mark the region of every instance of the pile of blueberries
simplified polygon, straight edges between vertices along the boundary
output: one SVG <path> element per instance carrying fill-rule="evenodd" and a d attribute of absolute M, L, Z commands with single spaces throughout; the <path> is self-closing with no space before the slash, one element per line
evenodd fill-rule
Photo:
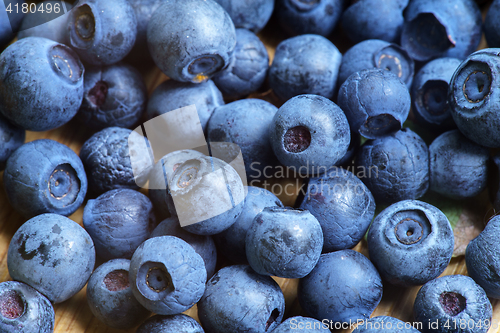
<path fill-rule="evenodd" d="M 487 332 L 493 322 L 490 298 L 500 299 L 500 216 L 492 217 L 483 232 L 467 246 L 465 258 L 469 275 L 440 276 L 449 264 L 454 251 L 454 234 L 447 216 L 435 206 L 420 200 L 429 190 L 453 200 L 470 200 L 488 189 L 494 209 L 500 208 L 500 1 L 457 0 L 83 0 L 73 3 L 49 0 L 33 4 L 18 0 L 0 1 L 0 163 L 5 191 L 11 206 L 28 220 L 13 235 L 6 260 L 12 281 L 0 282 L 0 332 L 54 332 L 54 304 L 66 301 L 87 285 L 87 301 L 94 316 L 117 330 L 137 328 L 137 333 L 324 332 L 356 323 L 355 332 Z M 202 129 L 210 149 L 177 149 L 156 157 L 164 144 L 147 137 L 145 128 L 169 113 L 195 104 L 198 127 Z M 415 328 L 388 316 L 369 318 L 382 299 L 383 285 L 405 287 L 422 285 L 414 303 Z M 49 131 L 73 120 L 69 126 L 87 127 L 89 136 L 78 155 L 62 143 L 45 138 L 25 143 L 25 131 Z M 281 172 L 290 172 L 305 183 L 294 207 L 285 207 L 276 195 L 258 185 Z M 285 295 L 272 276 L 299 280 L 297 298 L 306 317 L 285 317 Z M 140 72 L 132 65 L 155 64 L 168 78 L 149 97 Z M 278 43 L 271 66 L 267 49 L 257 35 L 267 24 L 266 33 L 279 29 L 290 37 Z M 353 44 L 343 55 L 328 37 L 342 33 Z M 84 204 L 83 227 L 67 217 Z M 369 258 L 352 250 L 366 236 Z M 182 313 L 197 304 L 199 322 Z M 484 31 L 489 48 L 476 51 Z M 240 156 L 244 171 L 232 162 Z M 175 139 L 181 142 L 191 139 L 189 134 Z M 480 5 L 487 14 L 483 23 Z"/>

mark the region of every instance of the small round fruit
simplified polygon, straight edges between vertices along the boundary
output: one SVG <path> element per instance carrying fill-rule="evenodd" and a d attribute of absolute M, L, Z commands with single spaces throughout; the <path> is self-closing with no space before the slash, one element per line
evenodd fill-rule
<path fill-rule="evenodd" d="M 206 81 L 229 65 L 236 45 L 236 34 L 234 25 L 228 13 L 215 0 L 166 0 L 153 14 L 148 25 L 148 44 L 151 55 L 156 64 L 165 75 L 177 81 L 198 83 Z"/>
<path fill-rule="evenodd" d="M 444 333 L 452 332 L 469 333 L 486 333 L 491 325 L 492 319 L 492 306 L 484 290 L 469 277 L 462 275 L 448 275 L 429 281 L 419 290 L 415 299 L 413 310 L 415 320 L 422 323 L 422 332 L 427 333 L 433 332 Z"/>
<path fill-rule="evenodd" d="M 303 310 L 312 317 L 321 320 L 325 319 L 335 322 L 348 322 L 368 319 L 379 303 L 382 297 L 382 282 L 379 274 L 369 259 L 358 252 L 351 250 L 342 250 L 321 255 L 319 262 L 309 275 L 299 280 L 298 299 Z"/>
<path fill-rule="evenodd" d="M 130 260 L 126 259 L 115 259 L 106 262 L 98 267 L 92 274 L 88 282 L 86 296 L 87 294 L 87 301 L 91 311 L 96 318 L 108 326 L 118 329 L 131 329 L 141 323 L 150 316 L 150 312 L 143 307 L 134 297 L 129 282 L 129 276 Z"/>
<path fill-rule="evenodd" d="M 24 144 L 13 153 L 8 160 L 3 177 L 8 200 L 17 212 L 28 218 L 45 213 L 53 213 L 68 216 L 75 212 L 83 203 L 87 190 L 87 178 L 81 159 L 68 147 L 51 139 L 40 139 Z"/>
<path fill-rule="evenodd" d="M 500 216 L 497 215 L 490 220 L 483 231 L 467 245 L 465 259 L 468 273 L 471 278 L 484 289 L 489 298 L 500 299 L 500 243 L 497 241 L 500 230 Z"/>
<path fill-rule="evenodd" d="M 366 141 L 357 153 L 356 162 L 358 170 L 362 171 L 363 176 L 362 179 L 373 195 L 377 203 L 385 203 L 389 204 L 403 200 L 420 198 L 426 193 L 429 187 L 429 150 L 422 138 L 408 128 L 406 128 L 381 138 Z"/>
<path fill-rule="evenodd" d="M 188 243 L 179 238 L 172 236 L 162 236 L 148 239 L 137 248 L 130 262 L 129 278 L 133 294 L 140 303 L 147 309 L 157 314 L 166 315 L 180 314 L 193 306 L 203 296 L 207 274 L 203 260 Z"/>
<path fill-rule="evenodd" d="M 27 130 L 36 131 L 45 131 L 59 127 L 70 121 L 78 111 L 82 102 L 83 94 L 83 84 L 84 68 L 79 58 L 73 50 L 62 44 L 40 37 L 27 37 L 12 44 L 0 54 L 0 110 L 3 115 L 15 124 Z"/>
<path fill-rule="evenodd" d="M 264 276 L 256 273 L 247 265 L 237 265 L 221 268 L 207 283 L 205 292 L 198 304 L 198 314 L 200 321 L 206 332 L 243 332 L 264 333 L 273 331 L 280 323 L 283 317 L 285 308 L 285 301 L 284 296 L 278 284 L 269 276 Z"/>
<path fill-rule="evenodd" d="M 154 214 L 152 205 L 148 197 L 137 191 L 130 189 L 117 189 L 106 192 L 95 199 L 88 200 L 83 213 L 83 225 L 94 241 L 97 255 L 103 259 L 108 260 L 116 258 L 125 258 L 130 259 L 139 245 L 149 238 L 150 234 L 156 225 L 156 220 Z"/>
<path fill-rule="evenodd" d="M 8 281 L 0 283 L 0 331 L 8 333 L 54 333 L 55 314 L 53 307 L 48 299 L 33 288 L 26 284 L 15 281 Z"/>
<path fill-rule="evenodd" d="M 304 210 L 294 210 L 289 208 L 275 207 L 267 207 L 256 216 L 246 236 L 246 256 L 251 267 L 259 274 L 276 276 L 286 278 L 301 278 L 309 274 L 316 265 L 323 249 L 323 234 L 318 220 L 310 213 Z"/>
<path fill-rule="evenodd" d="M 201 326 L 197 321 L 187 315 L 181 314 L 169 316 L 155 315 L 151 317 L 138 327 L 136 333 L 166 333 L 170 332 L 195 333 L 206 333 Z"/>
<path fill-rule="evenodd" d="M 116 127 L 108 127 L 91 136 L 83 145 L 80 151 L 80 157 L 87 173 L 89 176 L 89 192 L 96 194 L 101 194 L 112 189 L 127 188 L 136 189 L 145 184 L 148 179 L 149 173 L 154 165 L 153 154 L 147 138 L 136 132 L 128 129 Z"/>
<path fill-rule="evenodd" d="M 461 199 L 470 198 L 479 195 L 486 187 L 488 183 L 488 171 L 489 149 L 472 142 L 457 130 L 453 130 L 442 134 L 434 140 L 429 147 L 430 173 L 430 189 L 447 197 L 454 199 Z"/>
<path fill-rule="evenodd" d="M 348 77 L 339 89 L 338 104 L 345 113 L 352 131 L 356 132 L 369 139 L 381 138 L 397 131 L 401 129 L 409 114 L 411 103 L 411 98 L 407 87 L 393 72 L 383 69 L 366 69 L 354 73 Z"/>
<path fill-rule="evenodd" d="M 172 197 L 180 224 L 187 231 L 200 235 L 212 235 L 222 232 L 231 226 L 242 212 L 245 195 L 242 181 L 235 169 L 229 164 L 214 157 L 203 156 L 188 160 L 180 165 L 174 172 L 169 183 L 169 192 Z"/>
<path fill-rule="evenodd" d="M 421 285 L 437 277 L 445 270 L 451 259 L 454 247 L 454 235 L 447 217 L 437 208 L 427 203 L 416 200 L 406 200 L 395 203 L 383 210 L 374 220 L 368 232 L 368 248 L 371 260 L 377 268 L 382 278 L 393 285 L 408 286 Z"/>
<path fill-rule="evenodd" d="M 289 100 L 278 109 L 269 128 L 270 134 L 270 141 L 274 152 L 279 161 L 286 166 L 295 168 L 299 173 L 317 175 L 324 172 L 341 160 L 346 153 L 350 142 L 350 130 L 345 114 L 338 106 L 326 98 L 318 95 L 299 95 Z"/>
<path fill-rule="evenodd" d="M 63 216 L 55 214 L 41 214 L 27 221 L 16 231 L 9 245 L 7 257 L 7 263 L 10 276 L 15 280 L 23 282 L 31 286 L 47 297 L 52 303 L 60 303 L 70 298 L 84 287 L 92 272 L 95 262 L 95 252 L 93 243 L 91 238 L 83 228 L 75 222 Z"/>
<path fill-rule="evenodd" d="M 133 8 L 127 0 L 84 0 L 78 2 L 71 10 L 67 25 L 68 27 L 69 43 L 72 47 L 80 56 L 82 60 L 93 65 L 110 65 L 118 62 L 124 58 L 130 51 L 134 45 L 137 33 L 137 19 Z"/>
<path fill-rule="evenodd" d="M 319 95 L 331 99 L 335 94 L 338 74 L 342 57 L 341 53 L 333 43 L 324 37 L 318 35 L 306 34 L 284 40 L 276 47 L 276 53 L 268 73 L 269 84 L 277 96 L 283 100 L 288 100 L 296 95 L 309 94 Z"/>
<path fill-rule="evenodd" d="M 323 232 L 324 241 L 323 248 L 324 253 L 336 251 L 354 247 L 364 236 L 373 219 L 375 212 L 375 200 L 370 191 L 363 182 L 352 173 L 339 167 L 334 167 L 321 177 L 310 177 L 305 196 L 299 208 L 307 210 L 316 217 L 320 224 Z"/>
<path fill-rule="evenodd" d="M 450 82 L 449 101 L 452 116 L 459 130 L 469 139 L 480 145 L 487 147 L 496 148 L 500 148 L 500 117 L 498 117 L 500 110 L 500 76 L 497 68 L 500 66 L 500 49 L 491 48 L 478 51 L 469 56 L 456 70 Z"/>

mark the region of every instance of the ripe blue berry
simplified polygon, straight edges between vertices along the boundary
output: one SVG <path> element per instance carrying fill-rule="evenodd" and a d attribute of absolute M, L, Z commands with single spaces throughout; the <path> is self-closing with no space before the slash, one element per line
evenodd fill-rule
<path fill-rule="evenodd" d="M 8 281 L 0 283 L 0 331 L 5 332 L 53 333 L 54 329 L 55 316 L 53 307 L 48 299 L 33 288 L 26 284 L 15 281 Z"/>
<path fill-rule="evenodd" d="M 206 81 L 229 65 L 236 45 L 236 35 L 234 25 L 228 13 L 214 0 L 166 0 L 153 14 L 148 25 L 148 45 L 153 59 L 159 68 L 169 77 L 177 81 L 198 83 Z"/>
<path fill-rule="evenodd" d="M 181 314 L 169 316 L 155 315 L 146 320 L 137 330 L 136 333 L 162 333 L 171 332 L 194 333 L 205 333 L 203 329 L 197 321 L 187 315 Z"/>
<path fill-rule="evenodd" d="M 318 35 L 308 34 L 287 39 L 283 41 L 277 46 L 275 56 L 272 64 L 269 70 L 269 83 L 275 94 L 283 100 L 287 100 L 295 96 L 303 94 L 313 94 L 322 96 L 328 98 L 332 98 L 336 92 L 336 86 L 338 74 L 342 56 L 336 46 L 326 38 Z"/>
<path fill-rule="evenodd" d="M 89 67 L 85 73 L 84 92 L 84 96 L 82 104 L 77 116 L 80 121 L 87 126 L 97 130 L 100 130 L 107 127 L 123 127 L 128 128 L 136 124 L 146 109 L 147 95 L 146 87 L 138 70 L 131 66 L 123 63 L 118 63 L 110 66 Z"/>
<path fill-rule="evenodd" d="M 321 255 L 318 263 L 311 273 L 299 281 L 298 292 L 298 300 L 303 310 L 312 317 L 321 320 L 326 319 L 336 322 L 343 322 L 356 321 L 360 319 L 368 319 L 382 298 L 382 282 L 379 274 L 371 262 L 364 256 L 358 252 L 351 250 L 342 250 Z"/>
<path fill-rule="evenodd" d="M 409 114 L 411 103 L 411 98 L 407 87 L 395 74 L 390 71 L 383 69 L 366 69 L 355 73 L 348 77 L 339 89 L 338 104 L 345 113 L 350 125 L 351 131 L 357 132 L 366 138 L 373 139 L 384 137 L 401 129 Z"/>
<path fill-rule="evenodd" d="M 10 243 L 8 251 L 7 262 L 9 273 L 13 279 L 27 284 L 36 289 L 54 303 L 60 303 L 70 298 L 84 287 L 92 272 L 95 262 L 95 252 L 93 243 L 91 238 L 81 226 L 66 217 L 55 214 L 41 214 L 27 221 L 16 231 Z"/>
<path fill-rule="evenodd" d="M 251 267 L 259 274 L 276 276 L 286 278 L 301 278 L 309 274 L 316 265 L 323 249 L 323 234 L 319 222 L 312 214 L 307 211 L 278 207 L 267 207 L 256 216 L 246 236 L 246 256 Z"/>
<path fill-rule="evenodd" d="M 0 54 L 0 80 L 2 84 L 0 91 L 0 110 L 4 116 L 17 125 L 25 129 L 35 131 L 45 131 L 59 127 L 71 120 L 77 112 L 82 102 L 83 94 L 83 80 L 84 68 L 75 52 L 67 46 L 58 43 L 41 37 L 29 37 L 19 40 L 11 45 Z"/>
<path fill-rule="evenodd" d="M 29 218 L 45 213 L 55 213 L 68 216 L 75 212 L 83 202 L 87 191 L 87 177 L 81 160 L 70 148 L 58 142 L 48 139 L 40 139 L 24 144 L 13 153 L 8 160 L 4 174 L 4 183 L 8 199 L 14 208 L 21 214 Z"/>
<path fill-rule="evenodd" d="M 484 290 L 469 277 L 462 275 L 448 275 L 432 280 L 423 285 L 417 294 L 414 304 L 413 310 L 416 321 L 421 322 L 422 332 L 437 332 L 441 333 L 450 332 L 477 333 L 486 333 L 491 325 L 492 313 L 492 306 Z"/>
<path fill-rule="evenodd" d="M 95 199 L 88 201 L 83 214 L 83 224 L 85 228 L 94 241 L 96 252 L 98 256 L 106 260 L 117 258 L 131 258 L 136 248 L 146 240 L 150 235 L 156 224 L 155 218 L 152 205 L 148 197 L 137 191 L 130 189 L 116 189 L 104 193 Z"/>
<path fill-rule="evenodd" d="M 447 217 L 437 208 L 427 203 L 416 200 L 404 200 L 387 207 L 374 220 L 368 232 L 368 247 L 371 260 L 377 268 L 383 279 L 392 284 L 400 286 L 410 286 L 423 284 L 435 278 L 441 274 L 450 262 L 454 247 L 454 235 Z"/>
<path fill-rule="evenodd" d="M 274 152 L 279 161 L 289 167 L 294 167 L 299 173 L 317 175 L 324 172 L 343 158 L 349 145 L 350 139 L 349 125 L 343 111 L 335 104 L 322 96 L 312 95 L 300 95 L 291 99 L 281 106 L 275 115 L 269 129 L 270 133 L 270 141 Z"/>
<path fill-rule="evenodd" d="M 93 65 L 109 65 L 120 61 L 129 53 L 135 43 L 137 32 L 137 21 L 134 10 L 127 0 L 115 0 L 111 1 L 103 0 L 85 0 L 79 2 L 71 11 L 68 19 L 69 41 L 70 44 L 80 56 L 82 60 Z"/>
<path fill-rule="evenodd" d="M 198 313 L 200 321 L 206 332 L 220 333 L 225 332 L 248 332 L 263 333 L 273 331 L 281 323 L 285 308 L 284 296 L 278 284 L 270 277 L 257 274 L 247 265 L 236 265 L 222 268 L 207 282 L 206 290 L 198 305 Z"/>
<path fill-rule="evenodd" d="M 151 314 L 134 298 L 129 282 L 129 276 L 130 260 L 124 259 L 115 259 L 106 262 L 98 267 L 92 274 L 88 282 L 86 294 L 87 294 L 87 301 L 91 311 L 95 317 L 108 326 L 118 329 L 130 329 L 136 326 L 147 318 Z"/>
<path fill-rule="evenodd" d="M 137 248 L 130 262 L 129 278 L 133 294 L 145 308 L 157 314 L 168 315 L 179 314 L 191 308 L 203 296 L 207 274 L 203 260 L 188 243 L 179 238 L 172 236 L 162 236 L 148 239 Z"/>
<path fill-rule="evenodd" d="M 141 135 L 134 131 L 128 129 L 116 127 L 108 127 L 96 133 L 87 140 L 83 145 L 80 151 L 80 157 L 89 176 L 89 190 L 97 195 L 113 189 L 124 188 L 136 189 L 146 183 L 150 171 L 154 165 L 151 149 L 148 145 L 148 141 Z M 134 156 L 134 164 L 132 164 L 131 157 Z"/>

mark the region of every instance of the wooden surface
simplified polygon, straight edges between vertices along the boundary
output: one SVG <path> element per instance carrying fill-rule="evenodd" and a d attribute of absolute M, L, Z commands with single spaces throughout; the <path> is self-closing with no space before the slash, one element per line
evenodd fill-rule
<path fill-rule="evenodd" d="M 78 333 L 83 332 L 106 333 L 117 332 L 135 332 L 135 329 L 127 331 L 111 329 L 107 327 L 94 318 L 89 309 L 86 299 L 86 287 L 69 300 L 54 306 L 56 315 L 55 332 L 65 332 Z M 420 287 L 406 288 L 397 288 L 389 286 L 385 286 L 382 300 L 372 316 L 389 315 L 407 322 L 413 322 L 412 310 L 414 299 Z M 11 280 L 7 267 L 7 251 L 10 240 L 15 232 L 25 220 L 10 207 L 3 189 L 0 191 L 0 281 Z M 78 154 L 84 141 L 93 133 L 81 126 L 76 121 L 72 121 L 59 129 L 41 133 L 27 132 L 26 142 L 42 138 L 49 138 L 67 145 Z M 286 310 L 285 317 L 300 315 L 305 315 L 301 310 L 296 297 L 296 291 L 298 280 L 276 278 L 285 295 L 286 303 Z M 271 25 L 259 34 L 268 49 L 271 61 L 276 45 L 285 37 L 279 33 L 276 27 Z M 167 79 L 160 71 L 154 68 L 142 70 L 150 94 L 157 85 Z M 458 274 L 467 274 L 463 257 L 453 258 L 443 275 Z M 493 309 L 493 326 L 488 333 L 500 332 L 500 301 L 492 301 Z M 330 37 L 343 54 L 351 45 L 341 35 L 336 32 Z M 265 89 L 257 96 L 277 104 L 277 100 L 271 92 Z M 69 218 L 82 225 L 83 205 Z M 290 196 L 280 195 L 280 199 L 288 206 L 294 206 L 296 196 Z M 361 241 L 354 249 L 367 255 L 367 249 L 365 241 Z M 196 305 L 185 313 L 197 319 Z M 484 36 L 480 48 L 486 47 Z M 279 182 L 289 182 L 293 180 L 287 179 Z M 342 330 L 336 332 L 350 332 L 350 330 Z M 0 187 L 3 183 L 0 176 Z"/>

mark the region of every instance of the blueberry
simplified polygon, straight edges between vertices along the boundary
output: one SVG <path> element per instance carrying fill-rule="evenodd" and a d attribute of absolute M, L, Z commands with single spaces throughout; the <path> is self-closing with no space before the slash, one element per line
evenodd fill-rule
<path fill-rule="evenodd" d="M 404 22 L 403 13 L 410 0 L 393 0 L 381 2 L 377 0 L 361 0 L 359 1 L 352 1 L 352 5 L 346 9 L 342 16 L 342 29 L 353 42 L 358 43 L 364 40 L 373 39 L 379 39 L 391 42 L 398 42 Z"/>
<path fill-rule="evenodd" d="M 451 129 L 456 128 L 456 126 L 451 115 L 448 99 L 448 94 L 449 86 L 452 76 L 457 68 L 461 63 L 460 59 L 452 58 L 439 58 L 429 62 L 420 69 L 416 75 L 411 90 L 413 110 L 417 121 L 422 125 L 441 132 Z"/>
<path fill-rule="evenodd" d="M 136 333 L 166 333 L 171 332 L 194 333 L 205 333 L 203 329 L 197 321 L 190 317 L 186 315 L 182 314 L 177 314 L 179 315 L 165 316 L 157 315 L 153 316 L 148 319 L 137 329 Z"/>
<path fill-rule="evenodd" d="M 247 263 L 246 248 L 246 238 L 247 232 L 251 227 L 254 219 L 258 214 L 262 212 L 265 207 L 283 207 L 282 202 L 271 192 L 265 189 L 252 186 L 246 187 L 247 195 L 246 195 L 242 211 L 240 215 L 232 226 L 220 233 L 214 235 L 214 239 L 220 251 L 228 258 L 232 261 L 238 263 Z"/>
<path fill-rule="evenodd" d="M 28 130 L 35 131 L 44 131 L 59 127 L 71 120 L 78 110 L 81 104 L 83 96 L 83 80 L 84 68 L 77 55 L 68 47 L 50 40 L 38 37 L 29 37 L 18 41 L 11 45 L 0 54 L 0 112 L 15 124 Z"/>
<path fill-rule="evenodd" d="M 168 184 L 175 170 L 184 162 L 192 158 L 204 156 L 205 155 L 200 152 L 193 150 L 186 149 L 172 152 L 162 157 L 154 166 L 149 175 L 149 196 L 152 203 L 158 216 L 163 219 L 171 215 L 176 215 L 175 206 L 170 195 L 168 195 Z"/>
<path fill-rule="evenodd" d="M 362 319 L 368 319 L 382 298 L 382 283 L 379 274 L 371 262 L 364 255 L 352 250 L 341 250 L 321 255 L 319 262 L 309 275 L 299 280 L 298 291 L 298 300 L 303 310 L 312 317 L 321 320 L 325 319 L 335 322 L 343 322 L 356 321 Z"/>
<path fill-rule="evenodd" d="M 247 29 L 255 33 L 257 33 L 264 27 L 271 17 L 272 13 L 273 13 L 275 1 L 273 0 L 214 0 L 227 11 L 233 22 L 236 28 L 242 28 Z"/>
<path fill-rule="evenodd" d="M 109 65 L 120 61 L 129 53 L 135 43 L 137 32 L 137 21 L 134 10 L 128 0 L 115 0 L 111 1 L 103 0 L 84 0 L 79 2 L 71 11 L 68 20 L 69 41 L 71 45 L 80 56 L 83 61 L 93 65 Z"/>
<path fill-rule="evenodd" d="M 422 323 L 422 332 L 444 332 L 479 333 L 486 333 L 491 325 L 492 313 L 492 306 L 485 292 L 480 286 L 476 284 L 472 278 L 462 275 L 451 275 L 441 277 L 427 282 L 418 292 L 415 301 L 413 309 L 415 320 Z"/>
<path fill-rule="evenodd" d="M 281 323 L 276 329 L 271 332 L 276 333 L 294 333 L 298 332 L 311 333 L 321 333 L 330 332 L 327 325 L 323 324 L 322 322 L 312 318 L 307 317 L 295 316 L 296 317 L 291 317 Z"/>
<path fill-rule="evenodd" d="M 207 278 L 212 277 L 215 271 L 217 260 L 217 250 L 213 238 L 209 236 L 196 235 L 184 230 L 180 225 L 178 220 L 173 216 L 162 221 L 152 232 L 150 237 L 173 236 L 180 238 L 185 241 L 194 248 L 194 249 L 203 259 L 207 273 Z"/>
<path fill-rule="evenodd" d="M 28 218 L 44 213 L 55 213 L 68 216 L 75 212 L 82 204 L 87 191 L 87 178 L 81 160 L 69 147 L 49 139 L 41 139 L 24 144 L 11 155 L 7 162 L 4 174 L 4 184 L 8 199 L 16 211 Z"/>
<path fill-rule="evenodd" d="M 117 258 L 131 258 L 137 247 L 149 237 L 156 224 L 152 205 L 149 199 L 142 193 L 129 189 L 116 189 L 104 193 L 95 199 L 88 201 L 83 213 L 83 225 L 93 240 L 97 255 L 106 260 Z"/>
<path fill-rule="evenodd" d="M 483 146 L 496 148 L 500 147 L 500 133 L 498 129 L 500 126 L 500 118 L 497 116 L 500 111 L 500 83 L 497 69 L 500 63 L 499 49 L 492 48 L 478 51 L 469 56 L 457 69 L 453 75 L 450 83 L 449 96 L 450 109 L 452 116 L 460 131 L 469 139 Z"/>
<path fill-rule="evenodd" d="M 151 62 L 151 57 L 149 53 L 147 41 L 147 28 L 149 21 L 154 13 L 160 6 L 165 0 L 129 0 L 130 4 L 134 10 L 137 22 L 137 33 L 135 43 L 129 55 L 131 57 L 142 65 L 145 62 Z"/>
<path fill-rule="evenodd" d="M 235 99 L 243 97 L 259 89 L 266 79 L 269 66 L 269 56 L 267 50 L 261 40 L 255 34 L 248 30 L 244 29 L 236 29 L 236 45 L 233 60 L 226 69 L 214 76 L 213 80 L 224 96 L 229 99 Z"/>
<path fill-rule="evenodd" d="M 131 66 L 123 63 L 113 64 L 115 65 L 106 66 L 92 67 L 88 68 L 85 74 L 84 87 L 84 96 L 82 104 L 77 116 L 84 125 L 99 130 L 108 127 L 123 127 L 127 128 L 131 127 L 138 122 L 146 108 L 147 98 L 147 92 L 146 87 L 141 75 L 138 70 Z"/>
<path fill-rule="evenodd" d="M 357 166 L 362 172 L 362 179 L 373 195 L 377 203 L 391 203 L 408 199 L 417 199 L 423 196 L 427 191 L 429 187 L 429 151 L 425 142 L 415 133 L 407 128 L 404 129 L 388 136 L 373 140 L 369 140 L 362 146 L 357 155 L 356 160 Z"/>
<path fill-rule="evenodd" d="M 468 273 L 471 278 L 484 289 L 489 298 L 500 299 L 500 258 L 498 254 L 500 253 L 500 244 L 497 240 L 500 227 L 500 216 L 496 215 L 490 220 L 483 231 L 474 239 L 469 243 L 466 249 L 465 258 Z"/>
<path fill-rule="evenodd" d="M 241 149 L 242 154 L 248 180 L 261 179 L 264 177 L 263 173 L 265 169 L 279 164 L 274 155 L 269 139 L 269 128 L 278 109 L 270 103 L 259 99 L 242 99 L 216 108 L 213 113 L 207 127 L 207 133 L 208 141 L 213 143 L 222 142 L 231 142 L 237 144 Z M 235 158 L 237 156 L 232 156 L 231 160 Z"/>
<path fill-rule="evenodd" d="M 275 13 L 276 19 L 279 23 L 282 29 L 292 36 L 306 34 L 318 34 L 326 37 L 332 33 L 338 22 L 342 13 L 346 0 L 322 0 L 318 1 L 314 0 L 277 0 Z"/>
<path fill-rule="evenodd" d="M 367 69 L 351 74 L 339 89 L 338 104 L 345 113 L 350 125 L 351 131 L 358 132 L 365 137 L 369 139 L 374 139 L 384 137 L 401 129 L 402 125 L 409 115 L 411 100 L 410 94 L 405 84 L 393 73 L 384 69 Z"/>
<path fill-rule="evenodd" d="M 204 131 L 214 109 L 219 106 L 224 105 L 224 101 L 221 93 L 213 81 L 209 80 L 202 83 L 191 83 L 179 82 L 172 80 L 168 80 L 159 85 L 152 94 L 148 102 L 147 109 L 147 119 L 153 119 L 161 114 L 194 104 L 198 113 L 201 125 Z"/>
<path fill-rule="evenodd" d="M 8 249 L 7 263 L 10 276 L 17 281 L 23 282 L 36 289 L 54 303 L 60 303 L 70 298 L 84 287 L 92 272 L 95 262 L 95 252 L 93 243 L 91 238 L 81 226 L 66 217 L 55 214 L 41 214 L 27 221 L 15 232 Z"/>
<path fill-rule="evenodd" d="M 37 4 L 37 11 L 32 12 L 28 11 L 28 15 L 23 20 L 18 34 L 17 35 L 18 39 L 29 37 L 43 37 L 57 42 L 63 44 L 68 44 L 67 23 L 69 14 L 62 14 L 70 10 L 72 5 L 65 1 L 57 0 L 46 0 Z M 56 13 L 56 7 L 60 12 L 60 14 Z M 51 9 L 49 14 L 49 8 Z"/>
<path fill-rule="evenodd" d="M 366 233 L 375 213 L 375 201 L 369 189 L 355 176 L 351 172 L 335 167 L 327 172 L 323 177 L 318 177 L 310 178 L 305 196 L 300 208 L 308 210 L 311 214 L 317 218 L 322 228 L 324 239 L 323 252 L 330 252 L 354 247 L 362 238 Z"/>
<path fill-rule="evenodd" d="M 319 35 L 308 34 L 287 39 L 281 42 L 276 48 L 274 59 L 270 68 L 268 76 L 270 86 L 276 95 L 283 100 L 287 100 L 295 96 L 302 94 L 314 94 L 323 96 L 327 98 L 332 98 L 336 92 L 336 83 L 342 56 L 336 46 L 327 39 Z"/>
<path fill-rule="evenodd" d="M 12 40 L 15 36 L 15 34 L 19 29 L 25 16 L 22 10 L 16 10 L 16 5 L 18 6 L 17 8 L 22 8 L 22 5 L 26 2 L 23 0 L 5 0 L 0 2 L 0 47 L 2 48 Z M 9 8 L 13 11 L 9 14 L 6 9 Z"/>
<path fill-rule="evenodd" d="M 0 170 L 4 170 L 6 166 L 6 163 L 11 154 L 23 144 L 25 140 L 25 130 L 19 127 L 14 125 L 8 120 L 0 114 Z"/>
<path fill-rule="evenodd" d="M 175 170 L 169 183 L 169 192 L 173 199 L 180 224 L 186 231 L 200 235 L 213 235 L 223 231 L 231 226 L 242 212 L 245 195 L 242 181 L 238 174 L 232 166 L 217 158 L 204 156 L 191 159 L 183 163 Z"/>
<path fill-rule="evenodd" d="M 374 69 L 372 68 L 387 69 L 393 73 L 410 88 L 413 79 L 414 71 L 414 62 L 407 52 L 398 45 L 381 40 L 371 39 L 360 42 L 353 46 L 343 55 L 338 78 L 339 86 L 351 75 L 356 72 L 366 69 Z"/>
<path fill-rule="evenodd" d="M 500 1 L 494 0 L 491 4 L 487 12 L 484 22 L 484 27 L 483 27 L 485 35 L 486 40 L 489 47 L 500 47 L 500 23 L 498 20 L 500 13 Z"/>
<path fill-rule="evenodd" d="M 458 130 L 455 130 L 444 133 L 434 140 L 429 147 L 430 165 L 430 189 L 445 196 L 455 199 L 459 199 L 470 198 L 479 195 L 487 186 L 488 171 L 489 149 L 476 144 L 465 137 Z"/>
<path fill-rule="evenodd" d="M 235 332 L 263 333 L 272 331 L 281 323 L 285 308 L 285 299 L 279 286 L 271 277 L 257 274 L 248 265 L 235 265 L 223 268 L 216 273 L 207 283 L 205 292 L 198 304 L 198 315 L 201 323 L 206 332 L 216 333 Z"/>
<path fill-rule="evenodd" d="M 29 333 L 50 333 L 54 332 L 55 313 L 52 305 L 48 299 L 37 291 L 28 285 L 20 282 L 12 281 L 0 282 L 0 331 L 8 333 L 14 333 L 18 332 Z"/>
<path fill-rule="evenodd" d="M 168 315 L 178 314 L 189 309 L 201 298 L 204 292 L 207 275 L 203 260 L 188 243 L 179 238 L 172 236 L 162 236 L 148 239 L 138 247 L 133 256 L 130 263 L 129 279 L 133 294 L 145 308 L 157 314 Z"/>
<path fill-rule="evenodd" d="M 404 322 L 396 318 L 387 316 L 377 316 L 369 319 L 365 321 L 356 327 L 351 333 L 378 333 L 382 332 L 387 333 L 421 333 L 416 329 L 412 325 L 418 326 L 418 323 L 413 323 Z"/>
<path fill-rule="evenodd" d="M 200 83 L 207 80 L 217 73 L 224 69 L 230 64 L 236 44 L 236 35 L 234 25 L 228 13 L 214 0 L 166 0 L 153 14 L 148 25 L 148 46 L 154 61 L 163 73 L 176 81 Z"/>
<path fill-rule="evenodd" d="M 291 99 L 281 106 L 273 119 L 270 129 L 270 141 L 274 152 L 279 161 L 286 166 L 296 168 L 302 174 L 320 174 L 342 159 L 346 153 L 350 142 L 350 134 L 349 125 L 343 111 L 335 104 L 322 96 L 312 95 L 300 95 Z"/>
<path fill-rule="evenodd" d="M 130 260 L 126 259 L 115 259 L 104 263 L 97 268 L 92 274 L 89 279 L 86 292 L 88 304 L 93 315 L 100 321 L 110 327 L 118 329 L 130 329 L 138 325 L 150 316 L 150 312 L 143 307 L 135 298 L 132 293 L 129 282 L 129 276 Z"/>
<path fill-rule="evenodd" d="M 267 207 L 256 216 L 246 236 L 246 253 L 249 264 L 259 274 L 276 276 L 286 278 L 301 278 L 310 273 L 317 263 L 321 254 L 323 246 L 323 234 L 319 222 L 310 212 L 279 207 Z"/>
<path fill-rule="evenodd" d="M 368 247 L 371 260 L 377 268 L 382 278 L 393 285 L 410 286 L 423 284 L 439 276 L 445 269 L 450 261 L 454 247 L 454 235 L 447 217 L 437 208 L 427 203 L 415 200 L 403 200 L 384 209 L 374 220 L 368 232 Z"/>
<path fill-rule="evenodd" d="M 427 0 L 411 0 L 404 14 L 405 20 L 401 36 L 401 45 L 416 61 L 427 61 L 433 58 L 442 57 L 454 57 L 460 59 L 464 59 L 478 47 L 481 37 L 482 18 L 478 5 L 472 0 L 445 0 L 441 1 Z"/>
<path fill-rule="evenodd" d="M 80 157 L 89 176 L 89 190 L 97 194 L 101 194 L 112 189 L 125 188 L 129 188 L 136 189 L 146 183 L 149 173 L 153 166 L 154 162 L 146 139 L 142 136 L 133 131 L 127 129 L 116 127 L 108 127 L 96 133 L 87 140 L 83 145 L 80 152 Z M 134 156 L 136 162 L 132 166 L 131 156 Z"/>

